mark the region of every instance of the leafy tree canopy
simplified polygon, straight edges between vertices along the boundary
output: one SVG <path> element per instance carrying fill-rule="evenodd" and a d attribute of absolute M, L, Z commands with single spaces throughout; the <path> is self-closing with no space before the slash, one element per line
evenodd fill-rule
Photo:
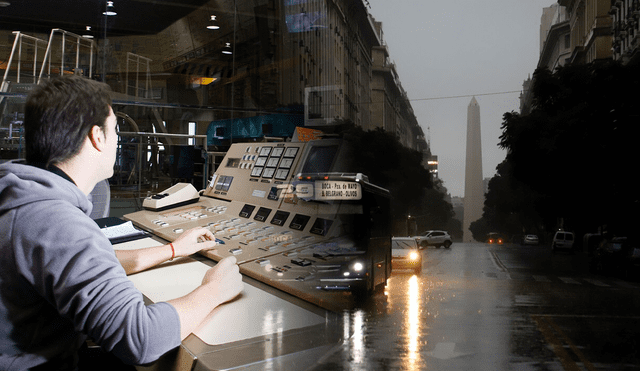
<path fill-rule="evenodd" d="M 640 133 L 640 118 L 637 107 L 640 96 L 640 69 L 610 61 L 585 65 L 572 65 L 559 68 L 553 73 L 547 69 L 538 69 L 534 74 L 532 87 L 533 103 L 531 111 L 527 116 L 512 112 L 504 114 L 500 146 L 507 150 L 506 160 L 497 167 L 497 174 L 490 184 L 484 211 L 485 224 L 526 231 L 538 229 L 550 231 L 561 226 L 581 232 L 594 231 L 601 226 L 608 225 L 623 231 L 633 231 L 639 220 L 640 203 L 634 182 L 637 164 L 640 156 L 636 143 Z M 515 226 L 506 222 L 516 220 Z"/>
<path fill-rule="evenodd" d="M 389 190 L 392 196 L 392 217 L 397 220 L 406 220 L 408 215 L 416 216 L 415 220 L 418 231 L 427 228 L 440 229 L 456 227 L 453 217 L 453 209 L 450 202 L 446 200 L 446 191 L 439 180 L 434 180 L 432 176 L 422 163 L 423 154 L 415 150 L 405 147 L 396 136 L 381 129 L 365 131 L 361 128 L 349 123 L 344 123 L 341 129 L 342 136 L 350 143 L 351 151 L 352 169 L 368 176 L 372 183 Z"/>

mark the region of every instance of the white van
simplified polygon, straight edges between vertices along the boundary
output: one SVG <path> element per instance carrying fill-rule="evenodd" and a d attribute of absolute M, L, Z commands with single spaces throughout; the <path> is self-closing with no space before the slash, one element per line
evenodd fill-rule
<path fill-rule="evenodd" d="M 574 234 L 571 232 L 561 231 L 557 231 L 554 236 L 551 247 L 553 253 L 559 249 L 572 250 L 574 241 Z"/>

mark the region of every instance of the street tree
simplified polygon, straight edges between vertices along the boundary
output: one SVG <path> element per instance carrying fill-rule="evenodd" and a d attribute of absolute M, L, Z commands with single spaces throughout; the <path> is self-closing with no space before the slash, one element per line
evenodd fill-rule
<path fill-rule="evenodd" d="M 557 228 L 571 229 L 581 233 L 611 227 L 622 233 L 632 232 L 639 221 L 640 202 L 635 185 L 635 167 L 640 157 L 636 142 L 640 132 L 640 117 L 636 106 L 640 96 L 640 69 L 610 61 L 584 65 L 572 65 L 559 68 L 553 72 L 543 68 L 535 71 L 532 85 L 533 105 L 529 114 L 523 115 L 514 112 L 504 113 L 499 147 L 508 150 L 504 162 L 498 166 L 496 176 L 490 183 L 484 211 L 485 224 L 503 224 L 507 219 L 519 221 L 515 228 L 551 231 Z"/>
<path fill-rule="evenodd" d="M 447 198 L 446 189 L 439 180 L 433 178 L 432 174 L 423 166 L 423 154 L 416 150 L 405 147 L 395 135 L 379 128 L 368 131 L 354 125 L 347 123 L 342 127 L 342 135 L 350 144 L 352 165 L 357 171 L 367 175 L 372 183 L 389 190 L 392 198 L 391 203 L 392 218 L 399 223 L 406 222 L 409 215 L 413 216 L 418 232 L 428 228 L 433 229 L 459 228 L 453 219 L 453 208 Z"/>

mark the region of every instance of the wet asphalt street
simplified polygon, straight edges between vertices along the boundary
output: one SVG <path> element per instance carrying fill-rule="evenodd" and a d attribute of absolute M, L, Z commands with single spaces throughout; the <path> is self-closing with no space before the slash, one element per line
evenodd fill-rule
<path fill-rule="evenodd" d="M 423 272 L 418 277 L 409 271 L 394 271 L 385 289 L 356 308 L 342 313 L 345 341 L 320 360 L 314 370 L 633 370 L 640 370 L 640 283 L 625 281 L 615 277 L 590 274 L 587 269 L 588 257 L 583 254 L 551 253 L 549 248 L 542 246 L 468 244 L 456 243 L 449 249 L 423 249 Z"/>

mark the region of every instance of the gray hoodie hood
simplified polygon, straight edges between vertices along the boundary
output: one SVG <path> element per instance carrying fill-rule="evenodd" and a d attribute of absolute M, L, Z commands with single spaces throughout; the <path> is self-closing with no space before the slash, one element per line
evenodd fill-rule
<path fill-rule="evenodd" d="M 87 197 L 76 185 L 60 176 L 52 177 L 50 171 L 33 166 L 27 165 L 20 161 L 12 161 L 0 165 L 0 214 L 6 211 L 31 203 L 46 200 L 61 199 L 70 203 L 81 210 L 86 214 L 89 215 L 93 206 Z"/>

